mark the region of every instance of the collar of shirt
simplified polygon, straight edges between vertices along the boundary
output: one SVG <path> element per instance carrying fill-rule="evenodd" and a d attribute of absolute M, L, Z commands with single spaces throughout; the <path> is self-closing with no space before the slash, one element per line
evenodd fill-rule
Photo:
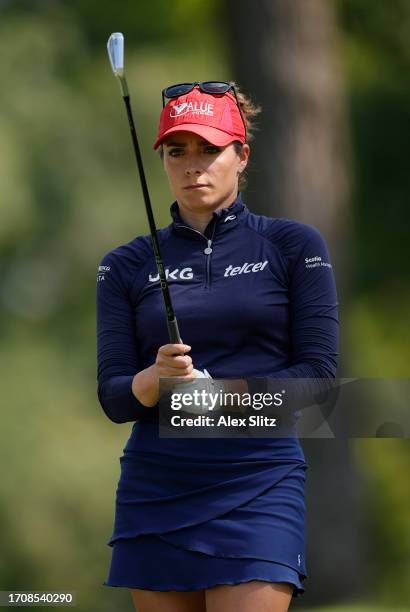
<path fill-rule="evenodd" d="M 219 234 L 234 229 L 246 214 L 248 210 L 242 200 L 241 193 L 239 192 L 236 199 L 229 207 L 220 209 L 214 212 L 213 213 L 213 217 L 205 230 L 204 235 L 207 236 L 211 230 L 214 234 L 214 227 L 216 223 L 215 231 Z M 189 232 L 195 230 L 182 220 L 177 201 L 176 201 L 171 205 L 170 210 L 171 216 L 173 220 L 173 229 L 178 232 Z"/>

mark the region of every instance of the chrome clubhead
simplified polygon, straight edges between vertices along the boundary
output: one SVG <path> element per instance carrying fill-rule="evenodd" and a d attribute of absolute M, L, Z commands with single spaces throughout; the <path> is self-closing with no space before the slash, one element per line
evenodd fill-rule
<path fill-rule="evenodd" d="M 124 71 L 124 37 L 122 33 L 113 33 L 109 38 L 107 44 L 108 55 L 113 72 L 118 79 L 123 97 L 129 96 L 129 94 Z"/>
<path fill-rule="evenodd" d="M 110 61 L 111 65 L 114 75 L 120 77 L 124 75 L 124 37 L 122 33 L 114 33 L 110 35 L 107 44 L 107 48 Z"/>

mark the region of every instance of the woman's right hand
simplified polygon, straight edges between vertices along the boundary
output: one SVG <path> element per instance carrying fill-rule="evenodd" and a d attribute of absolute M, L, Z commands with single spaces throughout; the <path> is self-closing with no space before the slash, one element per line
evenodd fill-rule
<path fill-rule="evenodd" d="M 191 357 L 185 354 L 191 350 L 191 346 L 183 344 L 166 344 L 159 348 L 155 364 L 158 376 L 158 379 L 175 376 L 189 378 L 196 375 L 192 374 L 194 369 Z"/>
<path fill-rule="evenodd" d="M 181 380 L 190 380 L 195 377 L 194 369 L 191 357 L 185 354 L 191 350 L 190 345 L 180 344 L 167 344 L 161 346 L 158 350 L 155 363 L 134 376 L 132 383 L 132 391 L 135 397 L 144 405 L 148 407 L 152 407 L 156 405 L 159 399 L 159 384 L 160 378 L 174 377 L 180 377 Z"/>

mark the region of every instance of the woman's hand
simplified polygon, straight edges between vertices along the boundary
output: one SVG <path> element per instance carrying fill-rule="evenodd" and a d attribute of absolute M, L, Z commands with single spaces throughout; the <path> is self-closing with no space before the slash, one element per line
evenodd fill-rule
<path fill-rule="evenodd" d="M 191 356 L 183 355 L 192 349 L 189 345 L 182 344 L 168 344 L 160 347 L 157 354 L 156 362 L 155 362 L 158 378 L 163 378 L 176 376 L 180 377 L 189 378 L 195 377 Z"/>
<path fill-rule="evenodd" d="M 155 363 L 134 376 L 132 384 L 132 391 L 135 397 L 144 405 L 148 407 L 152 407 L 156 405 L 159 399 L 159 382 L 160 378 L 177 377 L 181 380 L 192 380 L 195 376 L 194 369 L 191 357 L 183 354 L 191 350 L 190 345 L 180 344 L 167 344 L 160 347 L 158 351 Z"/>

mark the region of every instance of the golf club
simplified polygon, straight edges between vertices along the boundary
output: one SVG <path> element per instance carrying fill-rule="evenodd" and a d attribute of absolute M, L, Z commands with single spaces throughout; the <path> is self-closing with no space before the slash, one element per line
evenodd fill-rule
<path fill-rule="evenodd" d="M 123 99 L 125 103 L 132 139 L 134 150 L 138 168 L 151 235 L 153 250 L 159 276 L 160 285 L 162 292 L 166 310 L 169 338 L 171 343 L 182 344 L 177 322 L 173 308 L 165 271 L 161 256 L 157 232 L 148 190 L 137 136 L 131 108 L 130 97 L 124 71 L 124 37 L 122 33 L 112 33 L 109 38 L 107 44 L 108 53 L 112 69 L 114 74 L 118 79 Z"/>

